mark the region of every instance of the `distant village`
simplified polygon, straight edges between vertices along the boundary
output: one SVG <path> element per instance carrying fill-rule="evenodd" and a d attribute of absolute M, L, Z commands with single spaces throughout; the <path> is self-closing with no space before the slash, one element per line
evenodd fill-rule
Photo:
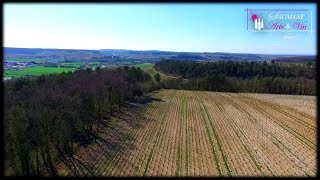
<path fill-rule="evenodd" d="M 4 69 L 7 70 L 20 70 L 26 68 L 32 67 L 39 66 L 39 63 L 37 63 L 33 61 L 21 62 L 5 61 L 4 62 Z"/>
<path fill-rule="evenodd" d="M 74 67 L 73 65 L 61 65 L 60 63 L 56 62 L 43 62 L 27 61 L 23 62 L 15 61 L 4 61 L 4 69 L 7 70 L 19 70 L 27 68 L 39 66 L 50 67 L 63 67 L 67 68 Z M 77 68 L 79 69 L 83 69 L 90 68 L 95 64 L 93 63 L 86 63 Z M 105 68 L 107 66 L 100 64 L 102 65 L 97 65 L 101 68 Z"/>

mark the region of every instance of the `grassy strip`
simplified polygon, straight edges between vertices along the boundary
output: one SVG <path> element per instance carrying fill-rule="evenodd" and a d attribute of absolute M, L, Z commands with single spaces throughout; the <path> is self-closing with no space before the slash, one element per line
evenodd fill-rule
<path fill-rule="evenodd" d="M 159 71 L 158 71 L 154 68 L 154 64 L 150 63 L 143 63 L 141 64 L 137 64 L 133 66 L 138 67 L 139 67 L 151 76 L 153 77 L 156 73 L 159 73 L 161 75 L 161 79 L 163 80 L 174 79 L 172 78 L 177 78 L 177 77 L 170 75 L 162 73 Z"/>
<path fill-rule="evenodd" d="M 182 159 L 181 146 L 182 130 L 181 130 L 182 128 L 181 127 L 182 121 L 185 116 L 184 115 L 184 106 L 185 98 L 184 95 L 182 99 L 181 102 L 182 100 L 182 105 L 181 116 L 179 126 L 180 124 L 179 133 L 178 146 L 177 155 L 178 159 L 177 157 L 176 168 L 176 176 L 180 176 L 181 174 L 181 164 Z"/>
<path fill-rule="evenodd" d="M 179 142 L 178 150 L 177 154 L 178 158 L 176 163 L 177 167 L 176 172 L 176 176 L 180 176 L 181 174 L 181 166 L 180 168 L 181 164 L 181 159 L 182 159 L 181 155 L 182 157 L 181 151 L 181 147 Z"/>
<path fill-rule="evenodd" d="M 153 68 L 154 64 L 150 63 L 142 63 L 140 64 L 133 65 L 136 67 L 145 68 Z"/>
<path fill-rule="evenodd" d="M 189 152 L 190 154 L 189 149 L 189 141 L 190 143 L 189 135 L 188 126 L 187 111 L 188 113 L 187 108 L 187 104 L 184 100 L 183 108 L 184 106 L 185 118 L 184 116 L 186 123 L 186 129 L 185 127 L 186 133 L 186 157 L 185 155 L 186 161 L 185 165 L 186 171 L 186 175 L 189 175 L 189 163 L 190 161 Z"/>
<path fill-rule="evenodd" d="M 215 127 L 212 123 L 212 120 L 209 113 L 208 112 L 207 108 L 203 103 L 202 99 L 200 98 L 202 105 L 203 106 L 209 120 L 209 122 L 214 133 L 215 138 L 216 138 L 219 149 L 222 155 L 223 160 L 228 172 L 229 177 L 230 176 L 232 175 L 231 171 L 227 162 L 227 159 L 223 151 L 220 139 L 217 133 L 217 131 Z"/>
<path fill-rule="evenodd" d="M 213 141 L 211 137 L 207 122 L 206 122 L 203 109 L 202 108 L 198 95 L 195 91 L 194 93 L 196 94 L 197 99 L 201 112 L 201 114 L 205 123 L 206 130 L 209 140 L 211 147 L 211 149 L 215 159 L 215 161 L 219 175 L 220 177 L 224 175 L 222 174 L 221 169 L 219 165 L 219 161 L 218 157 L 216 153 L 216 151 L 214 147 Z"/>

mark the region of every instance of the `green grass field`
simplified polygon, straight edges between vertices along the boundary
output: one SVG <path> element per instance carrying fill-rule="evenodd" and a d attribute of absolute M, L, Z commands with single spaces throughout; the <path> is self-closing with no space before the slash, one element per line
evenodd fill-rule
<path fill-rule="evenodd" d="M 134 65 L 135 67 L 139 67 L 146 72 L 152 76 L 154 76 L 157 72 L 154 68 L 154 64 L 148 63 L 144 63 L 140 64 Z"/>
<path fill-rule="evenodd" d="M 72 71 L 72 72 L 76 70 L 76 68 L 69 68 L 51 67 L 46 67 L 38 66 L 40 67 L 35 67 L 27 68 L 20 70 L 4 70 L 4 76 L 7 77 L 13 77 L 30 76 L 37 76 L 45 74 L 52 74 L 57 73 L 68 72 Z"/>
<path fill-rule="evenodd" d="M 154 64 L 150 63 L 141 63 L 143 64 L 138 64 L 134 66 L 139 67 L 146 72 L 152 76 L 150 77 L 154 77 L 155 74 L 158 73 L 161 75 L 161 79 L 167 79 L 174 78 L 176 77 L 166 75 L 159 72 L 154 69 Z"/>
<path fill-rule="evenodd" d="M 13 77 L 32 76 L 37 76 L 45 74 L 50 74 L 74 71 L 80 66 L 86 64 L 83 62 L 69 62 L 65 63 L 61 63 L 61 65 L 70 66 L 72 67 L 44 67 L 42 66 L 27 68 L 19 70 L 4 70 L 4 77 L 8 77 L 13 78 Z M 150 63 L 143 63 L 134 65 L 135 67 L 139 67 L 153 77 L 158 72 L 154 68 L 154 64 Z M 160 73 L 161 77 L 161 79 L 164 79 L 173 78 L 173 77 L 163 74 Z M 106 65 L 107 68 L 115 68 L 119 67 L 119 65 Z M 95 64 L 93 61 L 92 66 L 93 70 L 97 67 L 98 63 Z"/>
<path fill-rule="evenodd" d="M 134 65 L 137 67 L 144 68 L 153 68 L 154 64 L 150 63 L 140 63 L 142 64 L 138 64 Z"/>

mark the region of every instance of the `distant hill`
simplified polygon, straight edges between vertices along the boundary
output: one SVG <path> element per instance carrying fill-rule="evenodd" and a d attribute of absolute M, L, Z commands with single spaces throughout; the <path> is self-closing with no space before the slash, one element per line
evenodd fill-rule
<path fill-rule="evenodd" d="M 3 48 L 5 57 L 28 57 L 43 58 L 60 60 L 93 61 L 98 61 L 102 62 L 107 61 L 120 61 L 141 60 L 145 62 L 156 62 L 162 60 L 200 60 L 204 61 L 225 60 L 229 60 L 240 61 L 244 60 L 249 61 L 269 61 L 273 59 L 279 61 L 306 61 L 310 60 L 312 56 L 308 56 L 308 58 L 302 58 L 305 56 L 299 56 L 300 58 L 296 59 L 297 56 L 283 55 L 269 55 L 259 54 L 237 53 L 229 53 L 217 52 L 213 53 L 207 52 L 172 52 L 168 51 L 148 50 L 142 51 L 134 50 L 112 49 L 90 50 L 59 49 L 52 49 L 30 48 L 14 48 L 7 47 Z"/>
<path fill-rule="evenodd" d="M 317 58 L 316 56 L 297 56 L 295 57 L 281 57 L 274 59 L 274 61 L 279 62 L 314 62 L 318 59 Z"/>

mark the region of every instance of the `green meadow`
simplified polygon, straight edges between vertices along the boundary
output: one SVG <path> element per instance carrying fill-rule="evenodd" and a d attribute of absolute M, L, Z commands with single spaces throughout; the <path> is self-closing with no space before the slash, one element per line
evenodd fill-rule
<path fill-rule="evenodd" d="M 161 75 L 161 79 L 168 79 L 177 78 L 175 77 L 163 74 L 159 72 L 154 69 L 154 64 L 150 63 L 142 63 L 140 64 L 133 65 L 136 67 L 140 67 L 143 70 L 149 74 L 150 74 L 151 77 L 154 77 L 155 74 L 158 73 Z"/>
<path fill-rule="evenodd" d="M 148 68 L 146 69 L 150 68 L 153 68 L 154 64 L 150 63 L 140 63 L 142 64 L 137 64 L 134 66 L 142 68 Z"/>
<path fill-rule="evenodd" d="M 141 64 L 137 64 L 133 66 L 138 67 L 139 67 L 146 72 L 152 76 L 153 76 L 158 72 L 153 68 L 154 66 L 154 64 L 148 63 L 143 63 Z"/>
<path fill-rule="evenodd" d="M 71 68 L 53 67 L 49 67 L 37 66 L 39 67 L 24 68 L 26 69 L 16 70 L 4 70 L 4 76 L 7 77 L 13 77 L 30 76 L 37 76 L 45 74 L 50 74 L 66 72 L 72 72 L 76 70 L 76 68 Z"/>

